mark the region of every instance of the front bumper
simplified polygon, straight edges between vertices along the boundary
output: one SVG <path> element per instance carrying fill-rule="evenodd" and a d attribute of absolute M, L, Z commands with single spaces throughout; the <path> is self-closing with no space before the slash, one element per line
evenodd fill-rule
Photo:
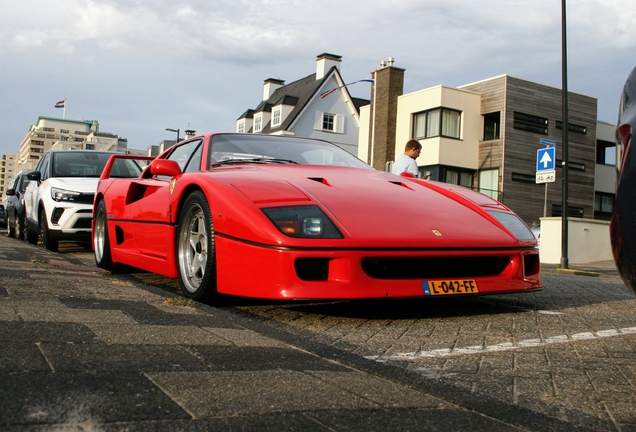
<path fill-rule="evenodd" d="M 328 249 L 320 250 L 294 249 L 250 244 L 218 234 L 215 238 L 217 265 L 217 290 L 221 293 L 250 297 L 273 299 L 361 299 L 421 297 L 425 296 L 425 285 L 428 280 L 474 280 L 479 288 L 479 294 L 494 294 L 530 291 L 542 288 L 538 252 L 534 249 L 500 250 L 438 250 Z M 467 262 L 480 259 L 500 260 L 505 257 L 504 265 L 495 270 L 479 271 L 476 266 L 469 270 L 447 266 L 447 270 L 414 272 L 409 271 L 402 278 L 395 271 L 379 272 L 376 264 L 369 266 L 368 262 L 379 263 L 404 261 L 415 265 L 430 261 L 435 263 L 444 262 Z M 300 263 L 310 263 L 309 267 Z"/>

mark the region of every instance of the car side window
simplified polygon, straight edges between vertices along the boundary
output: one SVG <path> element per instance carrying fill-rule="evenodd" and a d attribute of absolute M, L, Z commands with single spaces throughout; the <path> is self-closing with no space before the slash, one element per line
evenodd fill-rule
<path fill-rule="evenodd" d="M 15 183 L 17 183 L 15 186 L 17 191 L 19 191 L 21 195 L 22 194 L 24 193 L 29 182 L 28 178 L 24 175 L 20 175 L 19 180 Z"/>
<path fill-rule="evenodd" d="M 49 178 L 49 169 L 50 155 L 45 155 L 36 169 L 38 171 L 41 173 L 41 180 L 43 181 Z"/>
<path fill-rule="evenodd" d="M 202 150 L 203 146 L 199 145 L 188 163 L 184 172 L 197 172 L 201 170 L 201 164 Z"/>
<path fill-rule="evenodd" d="M 200 140 L 195 140 L 180 145 L 173 150 L 167 159 L 174 160 L 178 163 L 182 171 L 182 172 L 186 172 L 185 169 L 193 155 L 202 141 Z"/>

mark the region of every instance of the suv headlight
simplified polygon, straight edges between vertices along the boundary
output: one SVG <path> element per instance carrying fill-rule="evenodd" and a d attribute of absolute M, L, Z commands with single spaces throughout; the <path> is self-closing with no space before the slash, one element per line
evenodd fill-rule
<path fill-rule="evenodd" d="M 311 205 L 307 206 L 297 206 L 275 207 L 265 208 L 261 209 L 265 214 L 283 234 L 291 237 L 300 238 L 344 238 L 340 232 L 319 207 Z"/>
<path fill-rule="evenodd" d="M 82 194 L 79 192 L 66 190 L 55 188 L 51 188 L 51 196 L 54 201 L 59 202 L 65 202 L 74 201 Z"/>

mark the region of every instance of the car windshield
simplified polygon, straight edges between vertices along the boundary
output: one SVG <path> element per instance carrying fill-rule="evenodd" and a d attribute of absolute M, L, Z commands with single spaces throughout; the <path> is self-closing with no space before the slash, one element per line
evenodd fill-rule
<path fill-rule="evenodd" d="M 256 163 L 312 164 L 319 165 L 341 166 L 372 169 L 369 166 L 349 153 L 333 144 L 323 141 L 299 138 L 275 136 L 240 134 L 219 134 L 212 137 L 210 149 L 210 164 L 208 168 L 223 165 L 249 162 Z"/>
<path fill-rule="evenodd" d="M 99 178 L 105 165 L 113 153 L 103 153 L 91 151 L 86 152 L 74 151 L 55 153 L 53 160 L 53 177 L 70 177 Z M 113 177 L 136 177 L 141 173 L 141 169 L 138 164 L 131 160 L 118 159 L 113 167 L 112 174 Z"/>

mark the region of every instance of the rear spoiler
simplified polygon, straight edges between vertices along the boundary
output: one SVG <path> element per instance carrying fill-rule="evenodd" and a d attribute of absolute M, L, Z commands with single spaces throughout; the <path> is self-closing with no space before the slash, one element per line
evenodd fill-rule
<path fill-rule="evenodd" d="M 156 158 L 153 156 L 139 156 L 127 154 L 115 154 L 110 157 L 105 166 L 100 177 L 100 180 L 105 180 L 110 178 L 110 174 L 113 166 L 116 159 L 127 159 L 138 160 L 151 161 Z"/>

